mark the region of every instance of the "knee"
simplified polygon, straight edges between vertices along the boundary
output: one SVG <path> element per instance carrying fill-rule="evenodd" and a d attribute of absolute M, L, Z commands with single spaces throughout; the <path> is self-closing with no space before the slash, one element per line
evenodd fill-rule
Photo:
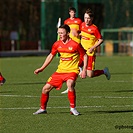
<path fill-rule="evenodd" d="M 44 86 L 42 89 L 42 93 L 47 94 L 48 92 L 48 91 Z"/>
<path fill-rule="evenodd" d="M 90 74 L 89 76 L 89 74 L 87 75 L 89 78 L 93 78 L 93 75 Z"/>
<path fill-rule="evenodd" d="M 89 78 L 93 78 L 94 74 L 93 71 L 89 71 L 88 73 L 87 71 L 87 75 Z"/>
<path fill-rule="evenodd" d="M 42 89 L 42 93 L 46 94 L 50 92 L 52 89 L 52 87 L 47 85 L 45 85 Z"/>
<path fill-rule="evenodd" d="M 73 91 L 74 90 L 75 82 L 67 82 L 67 86 L 68 90 Z"/>

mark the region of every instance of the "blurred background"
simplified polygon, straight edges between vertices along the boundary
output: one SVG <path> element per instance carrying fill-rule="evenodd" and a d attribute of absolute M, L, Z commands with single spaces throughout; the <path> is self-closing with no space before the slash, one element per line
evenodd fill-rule
<path fill-rule="evenodd" d="M 98 50 L 98 54 L 101 55 L 107 54 L 108 55 L 118 54 L 131 55 L 133 54 L 133 0 L 4 0 L 0 2 L 1 7 L 0 10 L 0 52 L 1 50 L 0 56 L 6 56 L 10 52 L 11 54 L 17 52 L 17 56 L 22 51 L 28 52 L 31 51 L 42 52 L 40 51 L 47 52 L 51 49 L 52 44 L 57 40 L 57 24 L 60 17 L 61 19 L 61 24 L 63 24 L 64 20 L 69 17 L 68 9 L 71 5 L 77 9 L 77 17 L 81 18 L 83 22 L 83 17 L 84 13 L 87 8 L 91 8 L 94 12 L 95 16 L 94 20 L 94 24 L 98 26 L 100 29 L 104 39 L 104 42 Z"/>

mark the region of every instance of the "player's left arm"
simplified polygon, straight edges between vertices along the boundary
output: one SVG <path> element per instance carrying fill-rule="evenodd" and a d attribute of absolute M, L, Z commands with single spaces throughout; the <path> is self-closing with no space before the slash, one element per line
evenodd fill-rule
<path fill-rule="evenodd" d="M 92 46 L 88 51 L 90 53 L 92 53 L 96 48 L 102 44 L 103 40 L 101 37 L 100 39 L 98 39 L 96 43 L 94 43 L 96 44 Z"/>
<path fill-rule="evenodd" d="M 96 48 L 102 44 L 103 40 L 102 36 L 98 28 L 97 27 L 94 34 L 97 39 L 97 40 L 93 46 L 88 50 L 89 53 L 93 53 L 91 52 L 95 51 Z"/>
<path fill-rule="evenodd" d="M 83 62 L 84 66 L 83 64 L 83 69 L 80 75 L 81 78 L 83 78 L 81 79 L 86 78 L 87 74 L 87 65 L 88 59 L 87 54 L 84 54 L 83 60 L 84 58 L 84 64 Z"/>
<path fill-rule="evenodd" d="M 87 74 L 87 68 L 88 58 L 86 52 L 80 44 L 78 44 L 78 51 L 80 55 L 80 57 L 83 57 L 83 63 L 84 61 L 83 65 L 84 63 L 83 68 L 83 69 L 80 75 L 81 78 L 86 78 Z"/>

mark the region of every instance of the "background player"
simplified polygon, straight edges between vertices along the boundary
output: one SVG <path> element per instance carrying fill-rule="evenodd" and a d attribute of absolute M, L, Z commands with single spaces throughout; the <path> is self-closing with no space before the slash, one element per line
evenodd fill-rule
<path fill-rule="evenodd" d="M 46 109 L 48 100 L 49 98 L 49 92 L 54 88 L 59 89 L 57 90 L 61 89 L 63 82 L 66 82 L 66 84 L 68 88 L 68 97 L 70 104 L 70 112 L 74 115 L 79 115 L 79 113 L 76 109 L 76 93 L 75 88 L 74 90 L 76 80 L 78 76 L 79 70 L 78 64 L 79 62 L 79 56 L 83 56 L 84 58 L 84 63 L 83 70 L 81 74 L 81 78 L 85 78 L 86 76 L 87 58 L 87 56 L 84 49 L 81 46 L 81 45 L 74 41 L 69 37 L 70 29 L 71 28 L 67 25 L 63 25 L 58 28 L 58 33 L 60 40 L 55 42 L 52 47 L 51 53 L 48 55 L 45 61 L 42 66 L 34 71 L 35 74 L 39 74 L 38 73 L 43 71 L 50 63 L 58 51 L 60 54 L 60 62 L 58 66 L 58 68 L 54 74 L 49 78 L 47 82 L 44 86 L 42 90 L 41 102 L 41 106 L 39 110 L 32 114 L 38 114 L 47 113 Z"/>
<path fill-rule="evenodd" d="M 102 36 L 97 26 L 93 24 L 94 15 L 92 11 L 90 10 L 92 9 L 87 9 L 84 15 L 84 22 L 82 23 L 80 28 L 81 32 L 81 44 L 86 51 L 87 51 L 88 59 L 87 75 L 91 78 L 102 75 L 103 74 L 105 75 L 108 80 L 110 80 L 111 76 L 108 68 L 106 67 L 105 66 L 104 70 L 95 70 L 96 51 L 97 47 L 99 47 L 102 43 L 103 41 Z"/>
<path fill-rule="evenodd" d="M 67 24 L 70 28 L 71 29 L 70 34 L 70 38 L 71 38 L 75 41 L 79 43 L 80 43 L 80 38 L 79 34 L 80 26 L 82 22 L 82 20 L 81 19 L 76 17 L 76 9 L 74 7 L 70 7 L 69 9 L 69 13 L 70 17 L 64 21 L 64 24 Z"/>

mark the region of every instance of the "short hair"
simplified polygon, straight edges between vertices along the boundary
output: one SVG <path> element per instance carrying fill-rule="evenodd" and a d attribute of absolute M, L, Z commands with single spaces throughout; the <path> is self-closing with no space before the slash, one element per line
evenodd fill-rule
<path fill-rule="evenodd" d="M 94 17 L 94 15 L 93 11 L 89 8 L 88 8 L 85 13 L 89 15 L 90 17 Z"/>
<path fill-rule="evenodd" d="M 58 28 L 62 28 L 65 29 L 67 33 L 70 33 L 70 27 L 68 25 L 64 24 L 62 25 Z"/>
<path fill-rule="evenodd" d="M 69 7 L 69 12 L 72 11 L 74 11 L 76 14 L 76 8 L 72 7 Z"/>

